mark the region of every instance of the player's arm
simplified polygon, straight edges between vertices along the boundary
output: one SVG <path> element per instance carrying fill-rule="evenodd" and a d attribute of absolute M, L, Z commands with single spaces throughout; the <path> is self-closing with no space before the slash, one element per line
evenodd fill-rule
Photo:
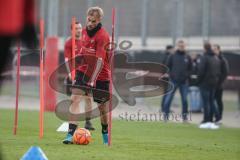
<path fill-rule="evenodd" d="M 65 59 L 66 68 L 68 73 L 69 78 L 71 78 L 71 73 L 70 66 L 68 60 L 70 59 L 66 58 Z"/>
<path fill-rule="evenodd" d="M 90 80 L 89 85 L 92 86 L 93 86 L 96 79 L 97 79 L 98 75 L 100 72 L 103 66 L 103 59 L 100 57 L 98 57 L 96 63 L 95 68 Z"/>
<path fill-rule="evenodd" d="M 64 52 L 65 62 L 66 68 L 70 79 L 71 77 L 71 64 L 70 66 L 71 61 L 69 64 L 69 60 L 71 60 L 71 46 L 70 46 L 66 43 L 64 47 Z"/>
<path fill-rule="evenodd" d="M 102 68 L 104 64 L 104 60 L 106 57 L 106 52 L 105 47 L 109 41 L 109 37 L 105 36 L 102 36 L 104 37 L 100 37 L 102 38 L 97 40 L 96 55 L 97 59 L 96 63 L 95 68 L 91 77 L 90 82 L 90 84 L 92 87 L 99 74 L 102 69 Z"/>

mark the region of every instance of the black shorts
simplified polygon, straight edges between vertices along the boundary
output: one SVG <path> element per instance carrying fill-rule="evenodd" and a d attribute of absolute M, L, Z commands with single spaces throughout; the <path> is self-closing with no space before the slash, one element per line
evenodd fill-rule
<path fill-rule="evenodd" d="M 109 87 L 110 82 L 108 81 L 103 81 L 97 80 L 96 83 L 96 87 L 89 87 L 87 84 L 87 83 L 89 80 L 89 79 L 83 72 L 77 71 L 76 70 L 76 74 L 75 81 L 73 87 L 74 88 L 79 88 L 85 91 L 86 94 L 90 94 L 89 93 L 93 95 L 94 102 L 96 102 L 100 104 L 107 102 L 110 98 Z M 92 88 L 90 89 L 85 89 L 81 87 Z"/>

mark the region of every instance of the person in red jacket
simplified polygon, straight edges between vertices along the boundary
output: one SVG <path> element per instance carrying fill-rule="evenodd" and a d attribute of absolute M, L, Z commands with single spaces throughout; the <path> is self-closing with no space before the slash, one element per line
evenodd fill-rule
<path fill-rule="evenodd" d="M 71 61 L 72 63 L 71 59 L 75 57 L 72 56 L 72 39 L 70 36 L 66 42 L 64 48 L 64 54 L 66 67 L 68 72 L 68 76 L 66 80 L 67 88 L 66 86 L 68 95 L 71 94 L 71 88 L 72 80 L 71 73 L 74 69 L 72 68 Z M 81 26 L 80 22 L 76 22 L 75 25 L 75 45 L 75 54 L 76 56 L 80 54 L 82 49 L 81 35 L 82 33 L 82 24 Z M 91 130 L 95 130 L 95 128 L 93 127 L 91 122 L 90 119 L 92 107 L 91 98 L 87 96 L 83 96 L 82 99 L 83 100 L 85 101 L 85 110 L 86 112 L 89 111 L 89 113 L 87 117 L 86 116 L 85 128 Z M 71 28 L 72 30 L 72 25 Z M 78 68 L 77 69 L 78 71 Z"/>
<path fill-rule="evenodd" d="M 38 43 L 37 36 L 35 29 L 35 19 L 34 0 L 0 0 L 0 20 L 1 18 L 0 25 L 0 45 L 1 43 L 0 52 L 1 57 L 0 60 L 0 85 L 1 87 L 2 73 L 11 56 L 10 55 L 10 48 L 13 41 L 17 39 L 20 40 L 25 43 L 25 45 L 29 48 L 36 48 Z"/>
<path fill-rule="evenodd" d="M 109 101 L 110 97 L 109 93 L 110 75 L 110 66 L 109 62 L 110 62 L 109 58 L 108 53 L 105 48 L 110 42 L 110 37 L 106 30 L 102 26 L 101 21 L 103 17 L 103 10 L 99 7 L 90 7 L 87 12 L 86 26 L 82 32 L 82 49 L 81 53 L 84 55 L 91 55 L 96 57 L 95 64 L 90 64 L 82 66 L 76 73 L 75 85 L 79 85 L 80 86 L 84 85 L 89 87 L 90 86 L 93 88 L 92 93 L 93 99 L 98 105 L 100 113 L 100 117 L 102 129 L 103 144 L 108 144 L 108 126 L 107 105 Z M 66 137 L 63 142 L 63 143 L 67 144 L 72 143 L 72 136 L 77 127 L 77 123 L 70 122 L 69 127 L 69 131 Z M 73 104 L 72 102 L 71 108 L 77 108 L 78 104 L 79 104 L 81 95 L 73 94 L 72 98 Z M 73 93 L 78 92 L 79 94 L 79 89 L 75 87 L 72 91 Z M 107 94 L 103 94 L 98 91 L 106 91 Z M 89 73 L 89 69 L 91 70 L 92 67 L 94 69 Z"/>

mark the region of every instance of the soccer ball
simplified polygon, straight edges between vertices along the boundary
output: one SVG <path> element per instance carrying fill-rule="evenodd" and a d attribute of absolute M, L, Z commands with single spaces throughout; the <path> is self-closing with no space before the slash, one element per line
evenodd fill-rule
<path fill-rule="evenodd" d="M 84 128 L 79 128 L 74 132 L 73 139 L 73 143 L 76 144 L 81 145 L 85 145 L 89 144 L 89 143 L 91 140 L 91 135 L 90 131 Z"/>

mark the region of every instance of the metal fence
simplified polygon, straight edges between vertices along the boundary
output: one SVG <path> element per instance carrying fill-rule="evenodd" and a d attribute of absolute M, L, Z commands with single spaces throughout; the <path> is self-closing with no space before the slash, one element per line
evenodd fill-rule
<path fill-rule="evenodd" d="M 137 38 L 136 44 L 137 43 L 142 46 L 148 46 L 152 45 L 152 41 L 159 39 L 158 41 L 164 40 L 164 38 L 169 38 L 166 43 L 175 43 L 178 38 L 185 38 L 194 43 L 200 41 L 221 38 L 225 39 L 225 37 L 230 38 L 226 42 L 233 46 L 240 47 L 240 0 L 41 0 L 39 3 L 41 16 L 45 18 L 47 26 L 47 35 L 56 35 L 65 38 L 70 35 L 70 25 L 72 16 L 76 16 L 79 21 L 84 24 L 86 15 L 87 8 L 91 6 L 99 6 L 103 8 L 105 15 L 103 23 L 110 33 L 111 27 L 111 8 L 115 6 L 117 11 L 116 38 L 124 37 Z"/>

